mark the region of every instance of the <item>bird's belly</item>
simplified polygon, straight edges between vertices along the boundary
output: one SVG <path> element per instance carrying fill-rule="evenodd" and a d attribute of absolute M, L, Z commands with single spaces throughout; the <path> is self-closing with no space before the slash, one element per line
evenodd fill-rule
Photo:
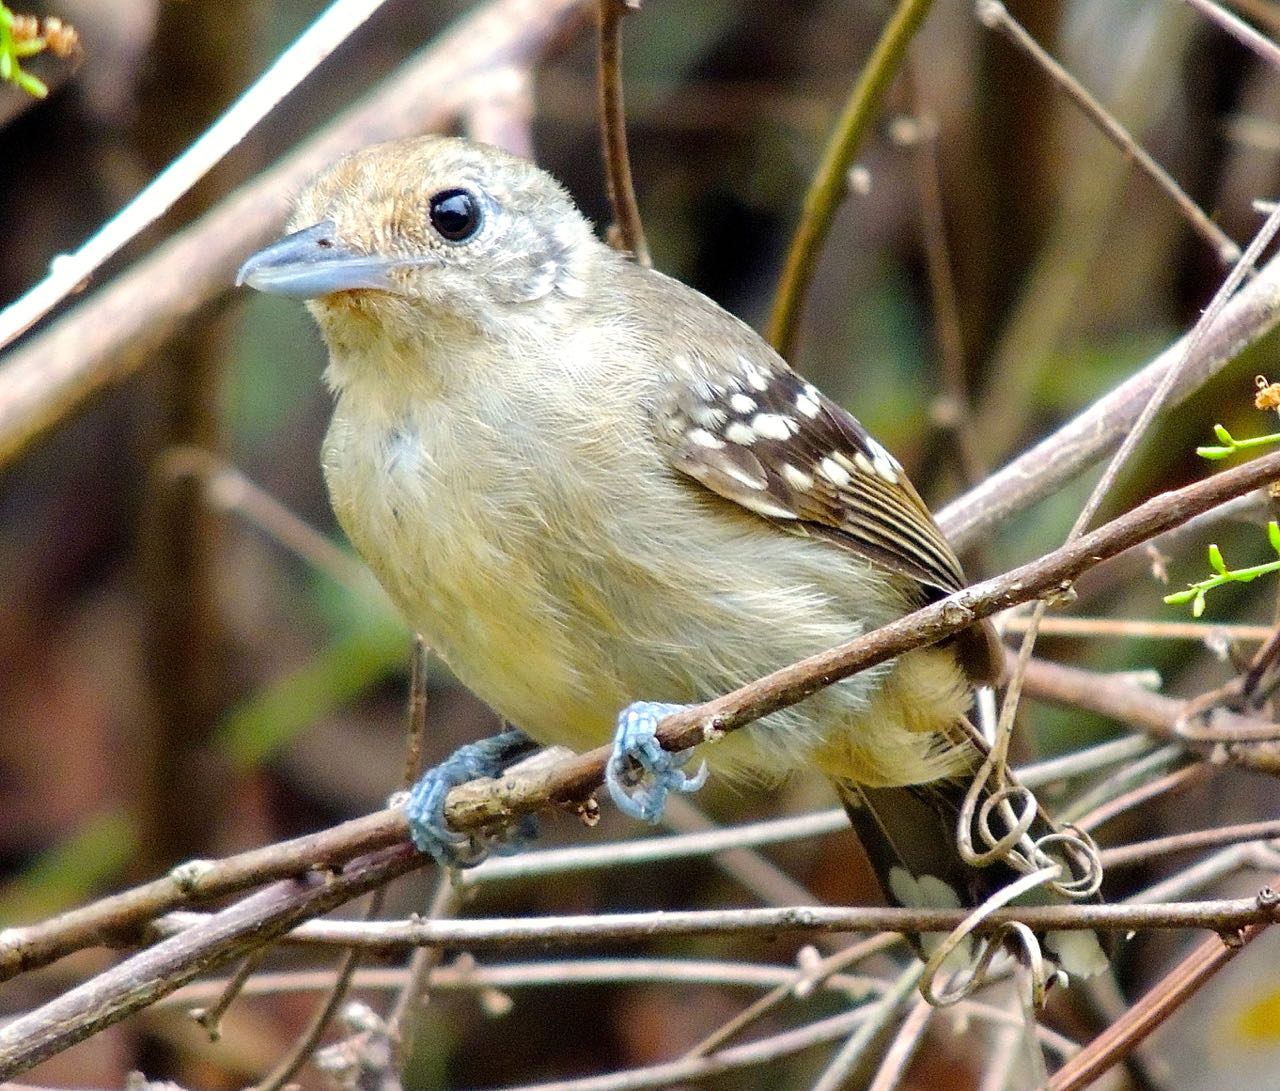
<path fill-rule="evenodd" d="M 466 686 L 501 715 L 539 741 L 586 749 L 609 741 L 618 711 L 634 700 L 686 703 L 711 698 L 880 624 L 902 608 L 874 598 L 868 567 L 845 552 L 780 533 L 750 516 L 692 524 L 677 512 L 664 524 L 627 522 L 629 511 L 663 512 L 665 499 L 633 506 L 616 499 L 574 508 L 572 519 L 528 492 L 533 486 L 510 461 L 488 476 L 471 461 L 444 462 L 422 443 L 353 445 L 336 417 L 324 460 L 334 506 L 343 528 L 403 613 Z M 886 665 L 838 684 L 704 750 L 712 763 L 762 776 L 779 775 L 807 764 L 835 737 L 849 738 L 839 765 L 860 781 L 903 782 L 926 739 L 911 740 L 896 717 L 865 716 L 890 666 Z M 608 525 L 583 532 L 583 522 L 594 517 Z"/>
<path fill-rule="evenodd" d="M 532 560 L 537 551 L 519 548 L 518 535 L 502 511 L 490 508 L 495 496 L 483 481 L 470 480 L 466 466 L 455 466 L 452 473 L 424 472 L 424 449 L 418 445 L 389 457 L 387 443 L 365 446 L 354 443 L 337 417 L 325 452 L 325 469 L 335 513 L 352 542 L 408 622 L 468 688 L 504 718 L 542 742 L 586 748 L 608 741 L 617 707 L 607 674 L 601 678 L 584 662 L 565 610 L 547 592 L 545 580 Z"/>

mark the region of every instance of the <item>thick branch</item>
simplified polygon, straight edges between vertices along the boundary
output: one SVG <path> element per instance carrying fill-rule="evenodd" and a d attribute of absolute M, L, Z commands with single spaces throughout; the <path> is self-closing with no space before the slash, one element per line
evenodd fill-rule
<path fill-rule="evenodd" d="M 823 686 L 919 645 L 936 641 L 1002 609 L 1062 588 L 1091 566 L 1220 503 L 1280 477 L 1279 452 L 1220 473 L 1200 483 L 1156 497 L 1123 516 L 1036 561 L 961 592 L 872 633 L 780 671 L 721 698 L 666 718 L 658 734 L 667 749 L 684 750 L 804 698 Z M 318 860 L 341 860 L 406 836 L 403 814 L 389 810 L 316 835 L 211 866 L 190 881 L 169 877 L 35 926 L 0 932 L 0 978 L 41 965 L 83 946 L 106 941 L 173 906 L 303 870 Z M 446 812 L 450 825 L 459 830 L 475 829 L 558 804 L 577 802 L 600 785 L 610 748 L 603 747 L 544 768 L 515 772 L 501 779 L 475 781 L 451 791 Z M 1167 731 L 1172 711 L 1166 709 L 1156 723 Z"/>
<path fill-rule="evenodd" d="M 1051 435 L 937 513 L 939 524 L 957 550 L 968 548 L 1015 513 L 1051 494 L 1117 446 L 1132 427 L 1170 367 L 1182 367 L 1165 404 L 1166 410 L 1188 398 L 1247 347 L 1269 333 L 1280 320 L 1280 258 L 1273 258 L 1230 300 L 1215 323 L 1200 338 L 1192 355 L 1183 362 L 1189 335 L 1172 344 L 1146 366 Z"/>
<path fill-rule="evenodd" d="M 0 1079 L 7 1079 L 159 999 L 197 976 L 244 956 L 282 935 L 301 921 L 324 913 L 424 863 L 425 859 L 409 846 L 404 844 L 358 861 L 337 874 L 312 872 L 303 877 L 273 885 L 210 917 L 197 927 L 170 938 L 65 993 L 31 1013 L 0 1027 Z"/>
<path fill-rule="evenodd" d="M 182 865 L 161 878 L 27 927 L 9 928 L 0 933 L 0 981 L 51 962 L 77 949 L 129 940 L 139 925 L 171 909 L 215 897 L 236 893 L 273 880 L 295 876 L 309 869 L 335 867 L 360 854 L 383 849 L 405 839 L 407 828 L 398 813 L 385 811 L 351 821 L 324 831 L 248 852 L 220 861 L 197 861 Z"/>
<path fill-rule="evenodd" d="M 1200 741 L 1181 732 L 1178 728 L 1190 710 L 1190 702 L 1152 692 L 1124 679 L 1041 660 L 1032 660 L 1027 666 L 1025 680 L 1026 692 L 1040 699 L 1093 712 L 1134 725 L 1151 734 L 1202 749 L 1225 748 L 1225 756 L 1230 762 L 1269 773 L 1280 771 L 1280 740 L 1230 743 Z M 1280 726 L 1220 708 L 1208 713 L 1208 726 L 1226 737 L 1259 739 L 1263 734 L 1280 735 Z"/>

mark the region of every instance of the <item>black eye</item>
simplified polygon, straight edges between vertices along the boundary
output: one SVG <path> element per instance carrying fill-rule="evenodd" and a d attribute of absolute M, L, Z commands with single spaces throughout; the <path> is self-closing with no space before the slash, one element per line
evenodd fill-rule
<path fill-rule="evenodd" d="M 434 229 L 446 239 L 456 242 L 464 241 L 476 233 L 481 223 L 481 213 L 479 203 L 473 194 L 461 189 L 449 189 L 436 194 L 430 200 L 430 221 Z"/>

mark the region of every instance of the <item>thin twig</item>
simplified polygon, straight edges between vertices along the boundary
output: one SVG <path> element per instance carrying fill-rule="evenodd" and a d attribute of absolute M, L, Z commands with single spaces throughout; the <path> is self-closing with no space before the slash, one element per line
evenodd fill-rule
<path fill-rule="evenodd" d="M 1144 785 L 1154 776 L 1162 776 L 1171 766 L 1185 763 L 1187 759 L 1184 747 L 1177 744 L 1170 744 L 1158 748 L 1138 759 L 1127 763 L 1059 811 L 1062 821 L 1078 824 L 1091 831 L 1094 825 L 1084 825 L 1083 818 L 1116 798 L 1125 795 L 1134 785 Z"/>
<path fill-rule="evenodd" d="M 1041 635 L 1088 638 L 1111 637 L 1125 639 L 1192 640 L 1208 643 L 1215 640 L 1266 641 L 1275 631 L 1272 626 L 1188 621 L 1159 621 L 1140 619 L 1085 617 L 1050 617 L 1043 618 L 1039 626 Z M 1028 615 L 1014 613 L 1000 619 L 1004 632 L 1017 633 L 1024 632 L 1030 623 Z"/>
<path fill-rule="evenodd" d="M 804 200 L 799 223 L 792 240 L 775 298 L 766 337 L 784 358 L 793 357 L 801 312 L 823 243 L 846 191 L 846 175 L 880 106 L 882 100 L 905 57 L 907 48 L 930 8 L 932 0 L 900 0 L 854 86 L 831 137 Z"/>
<path fill-rule="evenodd" d="M 255 1085 L 255 1091 L 280 1091 L 315 1053 L 328 1027 L 340 1010 L 363 959 L 365 953 L 353 948 L 343 952 L 327 996 L 286 1055 L 276 1064 L 271 1073 Z M 415 636 L 412 647 L 409 694 L 406 711 L 405 764 L 401 782 L 402 789 L 409 789 L 421 776 L 423 765 L 423 738 L 425 733 L 428 698 L 426 677 L 428 650 L 421 636 Z M 412 962 L 418 973 L 411 973 L 395 1009 L 403 1016 L 404 995 L 422 989 L 425 975 L 419 964 L 433 965 L 438 959 L 438 953 L 424 950 L 415 952 Z M 433 908 L 432 917 L 453 911 L 455 904 L 447 875 L 439 879 L 439 886 L 447 893 L 443 902 L 438 889 Z M 375 920 L 381 914 L 386 898 L 386 886 L 374 891 L 364 914 L 365 921 Z"/>
<path fill-rule="evenodd" d="M 1212 0 L 1184 0 L 1188 4 L 1220 27 L 1242 44 L 1256 53 L 1274 68 L 1280 70 L 1280 46 L 1256 30 Z"/>
<path fill-rule="evenodd" d="M 1077 1091 L 1122 1060 L 1189 999 L 1219 970 L 1268 927 L 1266 922 L 1244 928 L 1229 944 L 1219 937 L 1208 937 L 1177 967 L 1150 990 L 1119 1019 L 1064 1065 L 1051 1079 L 1048 1091 Z"/>
<path fill-rule="evenodd" d="M 289 1049 L 268 1074 L 254 1085 L 253 1091 L 279 1091 L 287 1085 L 317 1049 L 329 1025 L 340 1009 L 347 996 L 353 979 L 364 957 L 364 952 L 357 949 L 349 949 L 341 953 L 339 962 L 332 975 L 326 996 Z M 386 886 L 373 891 L 363 916 L 366 921 L 373 921 L 380 915 L 385 901 Z"/>
<path fill-rule="evenodd" d="M 48 277 L 0 312 L 0 349 L 4 348 L 84 284 L 105 262 L 157 220 L 219 162 L 308 75 L 384 4 L 386 0 L 336 0 L 217 121 L 208 127 L 190 148 L 151 181 L 132 201 L 74 253 L 53 259 Z"/>
<path fill-rule="evenodd" d="M 951 436 L 960 459 L 961 479 L 967 488 L 981 481 L 985 470 L 974 434 L 974 423 L 965 363 L 959 300 L 953 270 L 940 183 L 940 167 L 937 154 L 938 136 L 936 119 L 922 113 L 913 88 L 917 117 L 898 119 L 892 129 L 900 144 L 910 145 L 920 205 L 922 241 L 926 259 L 934 325 L 939 351 L 942 393 L 933 401 L 932 416 Z"/>
<path fill-rule="evenodd" d="M 209 1006 L 191 1010 L 190 1014 L 207 1033 L 211 1041 L 217 1041 L 221 1036 L 221 1021 L 226 1012 L 237 997 L 241 995 L 250 979 L 259 968 L 268 951 L 268 947 L 263 947 L 244 958 L 234 972 L 224 983 L 220 993 Z"/>
<path fill-rule="evenodd" d="M 1167 793 L 1180 791 L 1208 777 L 1212 771 L 1210 766 L 1202 763 L 1191 763 L 1133 788 L 1083 813 L 1073 824 L 1091 832 L 1129 810 Z"/>
<path fill-rule="evenodd" d="M 872 1083 L 868 1086 L 868 1091 L 894 1091 L 905 1075 L 908 1066 L 921 1045 L 931 1019 L 939 1009 L 922 998 L 917 998 L 915 1004 L 902 1022 L 894 1039 L 884 1057 Z"/>
<path fill-rule="evenodd" d="M 820 985 L 825 985 L 842 971 L 875 954 L 891 949 L 900 940 L 897 936 L 884 933 L 848 946 L 811 967 L 802 966 L 794 975 L 751 1004 L 688 1050 L 683 1056 L 705 1056 L 720 1048 L 727 1042 L 791 997 L 798 996 L 803 988 L 806 995 L 812 995 Z"/>
<path fill-rule="evenodd" d="M 203 483 L 206 501 L 216 510 L 237 515 L 306 563 L 355 594 L 389 603 L 383 591 L 368 569 L 350 553 L 335 544 L 245 475 L 229 461 L 203 448 L 180 446 L 167 449 L 159 459 L 154 473 L 165 478 L 195 477 Z"/>
<path fill-rule="evenodd" d="M 424 1005 L 442 956 L 440 949 L 423 948 L 414 952 L 404 986 L 398 993 L 386 1019 L 387 1032 L 395 1046 L 392 1060 L 400 1062 L 412 1055 L 413 1039 L 419 1021 L 414 1018 Z M 447 873 L 438 878 L 435 891 L 427 910 L 427 919 L 436 920 L 454 916 L 462 900 Z"/>
<path fill-rule="evenodd" d="M 902 972 L 892 988 L 869 1009 L 867 1018 L 834 1056 L 812 1087 L 812 1091 L 837 1091 L 846 1086 L 846 1080 L 862 1062 L 866 1053 L 878 1035 L 882 1033 L 920 981 L 922 967 L 917 961 Z"/>
<path fill-rule="evenodd" d="M 631 984 L 692 985 L 758 989 L 782 989 L 785 995 L 795 995 L 798 983 L 812 983 L 814 993 L 824 990 L 849 996 L 883 993 L 891 984 L 877 977 L 840 973 L 818 979 L 798 975 L 794 966 L 683 958 L 649 958 L 643 957 L 568 959 L 488 965 L 479 964 L 465 955 L 435 970 L 432 987 L 442 991 L 459 992 Z M 327 989 L 333 976 L 327 971 L 291 971 L 255 975 L 244 990 L 246 995 L 267 996 Z M 980 1001 L 966 1000 L 948 1010 L 960 1018 L 974 1017 L 1001 1026 L 1022 1027 L 1022 1018 Z M 403 986 L 408 970 L 383 968 L 358 971 L 352 988 L 375 991 L 398 990 Z M 192 983 L 156 1003 L 158 1007 L 183 1007 L 213 998 L 226 982 L 214 980 Z M 1079 1052 L 1078 1044 L 1047 1027 L 1039 1026 L 1035 1032 L 1046 1047 L 1064 1057 Z M 862 942 L 864 949 L 883 950 L 891 936 L 878 936 Z"/>
<path fill-rule="evenodd" d="M 1135 164 L 1172 200 L 1194 230 L 1206 240 L 1225 266 L 1239 260 L 1241 249 L 1189 196 L 1101 103 L 1039 44 L 1008 12 L 1004 5 L 996 0 L 977 0 L 976 9 L 979 20 L 989 28 L 1003 33 L 1016 45 L 1033 58 L 1061 90 L 1129 160 Z"/>
<path fill-rule="evenodd" d="M 949 933 L 972 916 L 973 909 L 874 907 L 794 906 L 571 915 L 531 918 L 377 921 L 311 920 L 294 928 L 283 942 L 313 946 L 357 946 L 372 951 L 391 951 L 426 946 L 482 951 L 527 944 L 568 945 L 583 943 L 650 941 L 657 938 L 747 934 L 847 932 Z M 1278 918 L 1277 903 L 1270 896 L 1161 903 L 1087 903 L 1015 906 L 993 911 L 973 928 L 976 934 L 993 934 L 1009 923 L 1023 923 L 1035 930 L 1098 930 L 1124 932 L 1138 929 L 1231 931 Z M 199 913 L 177 912 L 161 918 L 154 926 L 157 932 L 177 935 L 204 927 L 212 918 Z"/>
<path fill-rule="evenodd" d="M 1245 842 L 1280 839 L 1280 819 L 1257 822 L 1234 824 L 1211 829 L 1192 831 L 1109 848 L 1101 851 L 1105 867 L 1121 866 L 1146 861 L 1169 854 Z"/>
<path fill-rule="evenodd" d="M 633 184 L 627 143 L 621 67 L 621 25 L 628 12 L 638 9 L 640 0 L 598 0 L 598 84 L 600 125 L 607 183 L 619 245 L 630 252 L 638 264 L 650 268 L 652 261 L 644 234 Z"/>

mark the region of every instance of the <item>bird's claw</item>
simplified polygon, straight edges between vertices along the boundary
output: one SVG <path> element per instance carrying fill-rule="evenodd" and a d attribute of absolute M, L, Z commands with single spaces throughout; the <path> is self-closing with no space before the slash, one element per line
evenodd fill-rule
<path fill-rule="evenodd" d="M 425 773 L 409 792 L 404 802 L 411 840 L 419 850 L 432 856 L 441 866 L 453 869 L 474 867 L 490 855 L 511 855 L 537 834 L 536 819 L 527 815 L 510 825 L 462 834 L 449 828 L 444 813 L 446 799 L 451 788 L 478 778 L 499 776 L 514 761 L 536 748 L 521 731 L 509 731 L 493 737 L 462 746 L 442 763 Z"/>
<path fill-rule="evenodd" d="M 625 814 L 654 824 L 661 819 L 669 792 L 691 793 L 702 787 L 706 780 L 708 771 L 705 762 L 692 777 L 682 770 L 691 755 L 690 751 L 675 753 L 663 749 L 656 737 L 656 727 L 665 717 L 683 709 L 684 705 L 650 702 L 637 702 L 628 706 L 619 714 L 613 752 L 606 767 L 606 785 L 615 803 Z"/>

